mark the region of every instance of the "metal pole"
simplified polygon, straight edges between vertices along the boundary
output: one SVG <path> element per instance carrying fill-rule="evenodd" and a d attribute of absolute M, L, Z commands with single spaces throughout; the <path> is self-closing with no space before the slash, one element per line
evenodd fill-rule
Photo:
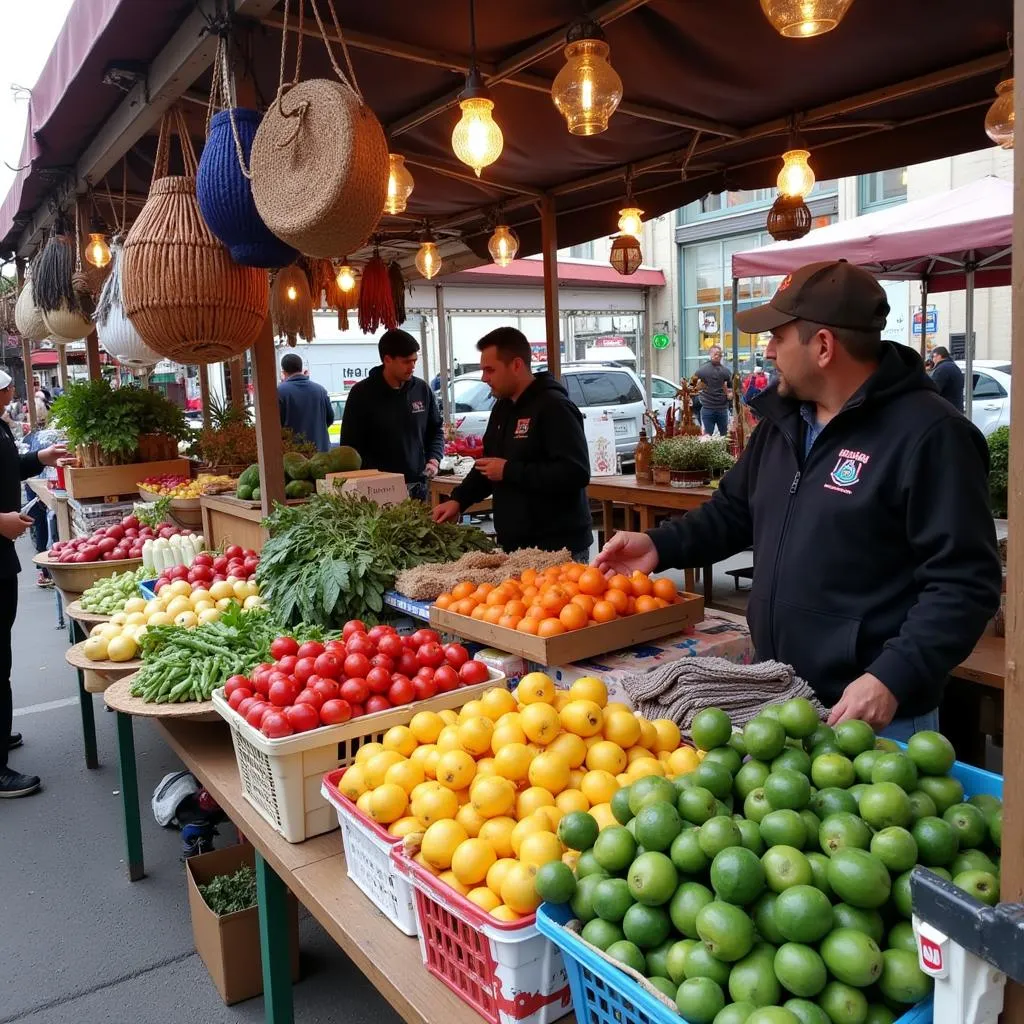
<path fill-rule="evenodd" d="M 739 331 L 737 323 L 738 307 L 738 285 L 739 279 L 733 276 L 732 283 L 732 350 L 733 370 L 734 374 L 738 373 L 739 359 L 739 340 L 738 335 Z M 754 359 L 753 344 L 751 346 L 751 363 L 754 364 Z"/>
<path fill-rule="evenodd" d="M 430 379 L 428 345 L 426 323 L 426 317 L 421 315 L 420 320 L 420 351 L 422 362 L 422 370 L 423 378 L 429 385 Z"/>
<path fill-rule="evenodd" d="M 648 409 L 652 408 L 652 402 L 653 350 L 651 344 L 651 330 L 652 320 L 650 287 L 644 287 L 644 302 L 643 327 L 641 335 L 642 352 L 644 363 L 644 380 L 646 403 Z"/>
<path fill-rule="evenodd" d="M 923 276 L 921 280 L 921 330 L 920 353 L 923 360 L 926 356 L 927 352 L 927 316 L 928 284 L 927 277 Z"/>
<path fill-rule="evenodd" d="M 442 412 L 444 423 L 448 425 L 451 421 L 451 405 L 449 389 L 449 366 L 447 322 L 444 301 L 444 289 L 442 285 L 435 285 L 436 305 L 436 312 L 438 324 L 439 369 L 441 380 Z"/>
<path fill-rule="evenodd" d="M 968 420 L 972 420 L 973 392 L 973 369 L 974 349 L 973 338 L 974 316 L 974 288 L 975 272 L 974 253 L 970 252 L 968 260 L 966 278 L 965 307 L 965 371 L 964 378 L 965 414 Z"/>

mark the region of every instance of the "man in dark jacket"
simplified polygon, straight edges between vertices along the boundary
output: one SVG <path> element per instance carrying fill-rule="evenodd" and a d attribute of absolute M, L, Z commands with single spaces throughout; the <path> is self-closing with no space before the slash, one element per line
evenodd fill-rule
<path fill-rule="evenodd" d="M 68 454 L 64 445 L 55 445 L 21 456 L 7 423 L 0 421 L 0 799 L 26 796 L 40 789 L 40 779 L 35 776 L 24 775 L 8 767 L 8 751 L 22 744 L 21 734 L 12 734 L 13 712 L 13 697 L 10 677 L 12 665 L 11 631 L 17 614 L 19 561 L 14 543 L 32 524 L 32 518 L 21 514 L 22 500 L 21 481 L 39 474 L 44 466 L 54 466 Z M 9 375 L 0 370 L 0 409 L 10 402 L 13 395 L 13 384 Z"/>
<path fill-rule="evenodd" d="M 330 448 L 328 428 L 334 421 L 333 410 L 327 390 L 304 374 L 301 356 L 295 353 L 287 353 L 282 357 L 281 364 L 283 379 L 278 386 L 278 399 L 281 424 L 315 446 L 319 452 L 327 452 Z"/>
<path fill-rule="evenodd" d="M 529 546 L 552 551 L 567 547 L 576 561 L 588 561 L 592 537 L 592 521 L 586 491 L 590 478 L 590 465 L 582 415 L 561 383 L 548 373 L 532 374 L 530 344 L 516 328 L 502 327 L 491 332 L 478 341 L 483 379 L 498 400 L 491 411 L 483 441 L 484 455 L 453 493 L 452 499 L 434 509 L 434 520 L 441 522 L 457 519 L 463 510 L 493 494 L 494 519 L 498 542 L 506 552 Z"/>
<path fill-rule="evenodd" d="M 411 496 L 424 500 L 427 496 L 427 479 L 435 476 L 444 453 L 444 442 L 442 420 L 435 398 L 426 382 L 414 376 L 420 345 L 409 333 L 400 329 L 392 329 L 383 334 L 377 343 L 382 365 L 373 369 L 365 380 L 357 384 L 348 395 L 341 432 L 341 443 L 355 448 L 361 456 L 363 468 L 403 474 Z"/>
<path fill-rule="evenodd" d="M 842 261 L 809 265 L 786 278 L 770 304 L 740 314 L 739 327 L 747 333 L 773 332 L 766 354 L 777 363 L 777 382 L 752 403 L 762 420 L 740 459 L 707 505 L 646 534 L 616 534 L 597 558 L 604 570 L 672 568 L 717 562 L 753 544 L 755 568 L 747 616 L 758 657 L 790 663 L 831 710 L 829 724 L 860 717 L 896 740 L 935 726 L 947 674 L 970 653 L 999 604 L 1001 573 L 988 497 L 986 443 L 977 429 L 936 395 L 914 350 L 880 339 L 889 309 L 883 290 L 868 272 Z"/>
<path fill-rule="evenodd" d="M 931 379 L 941 396 L 960 412 L 964 411 L 964 374 L 950 356 L 948 349 L 943 346 L 937 346 L 932 351 L 933 368 L 931 372 Z"/>

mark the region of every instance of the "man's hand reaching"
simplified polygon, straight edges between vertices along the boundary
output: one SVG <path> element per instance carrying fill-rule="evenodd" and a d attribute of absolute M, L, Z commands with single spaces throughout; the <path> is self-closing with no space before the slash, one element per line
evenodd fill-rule
<path fill-rule="evenodd" d="M 654 543 L 646 533 L 618 532 L 605 544 L 595 560 L 594 565 L 604 573 L 621 573 L 629 576 L 635 569 L 646 574 L 656 570 L 658 563 L 658 556 Z"/>

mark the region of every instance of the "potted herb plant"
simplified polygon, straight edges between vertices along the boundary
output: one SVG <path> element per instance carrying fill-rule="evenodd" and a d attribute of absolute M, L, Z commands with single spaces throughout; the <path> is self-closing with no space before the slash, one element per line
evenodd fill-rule
<path fill-rule="evenodd" d="M 694 436 L 679 436 L 665 439 L 655 445 L 653 460 L 654 470 L 668 470 L 671 486 L 691 488 L 705 486 L 710 482 L 713 469 L 723 466 L 724 439 L 718 442 L 713 438 Z"/>

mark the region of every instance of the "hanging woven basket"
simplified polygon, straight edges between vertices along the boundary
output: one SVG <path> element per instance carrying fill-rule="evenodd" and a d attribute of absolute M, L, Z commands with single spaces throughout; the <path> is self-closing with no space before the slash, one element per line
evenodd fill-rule
<path fill-rule="evenodd" d="M 42 314 L 34 302 L 31 277 L 25 281 L 16 303 L 14 316 L 17 329 L 22 339 L 32 342 L 39 342 L 49 337 L 49 331 L 43 319 Z"/>
<path fill-rule="evenodd" d="M 60 309 L 42 312 L 42 318 L 46 326 L 48 334 L 58 345 L 86 338 L 95 329 L 92 321 L 78 312 L 70 310 L 63 304 Z"/>
<path fill-rule="evenodd" d="M 96 329 L 100 344 L 117 362 L 131 369 L 147 369 L 161 360 L 160 355 L 148 347 L 124 312 L 122 290 L 122 277 L 123 248 L 121 243 L 115 240 L 111 247 L 112 255 L 110 272 L 100 294 L 96 311 Z"/>
<path fill-rule="evenodd" d="M 265 271 L 238 265 L 210 230 L 202 216 L 195 192 L 196 160 L 183 115 L 177 109 L 163 117 L 149 197 L 125 240 L 122 283 L 125 312 L 147 345 L 161 356 L 186 364 L 205 364 L 222 361 L 245 351 L 253 344 L 266 317 L 269 285 Z M 167 176 L 172 122 L 178 133 L 187 175 Z"/>
<path fill-rule="evenodd" d="M 282 268 L 275 276 L 270 293 L 270 309 L 275 335 L 286 340 L 289 346 L 294 347 L 298 337 L 310 343 L 315 336 L 313 313 L 313 305 L 308 278 L 304 270 L 296 264 Z"/>

